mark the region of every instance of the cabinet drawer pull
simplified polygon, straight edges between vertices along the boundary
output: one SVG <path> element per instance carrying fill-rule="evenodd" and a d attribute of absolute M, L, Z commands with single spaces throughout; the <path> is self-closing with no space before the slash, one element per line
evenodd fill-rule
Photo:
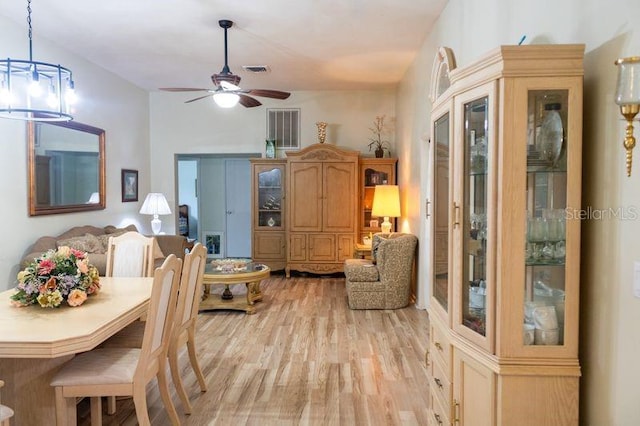
<path fill-rule="evenodd" d="M 430 200 L 428 199 L 427 198 L 425 207 L 426 215 L 427 220 L 430 216 L 429 209 L 430 204 Z"/>
<path fill-rule="evenodd" d="M 430 352 L 427 348 L 425 355 L 425 364 L 427 367 L 430 366 L 429 356 L 430 354 Z"/>
<path fill-rule="evenodd" d="M 443 388 L 443 385 L 440 379 L 436 378 L 434 378 L 434 380 L 438 387 L 441 389 Z"/>
<path fill-rule="evenodd" d="M 443 351 L 443 349 L 442 345 L 438 342 L 436 342 L 438 341 L 434 342 L 434 345 L 438 350 Z"/>
<path fill-rule="evenodd" d="M 454 202 L 453 204 L 454 214 L 454 224 L 453 222 L 454 227 L 460 225 L 460 218 L 459 220 L 460 212 L 460 206 L 458 203 Z"/>
<path fill-rule="evenodd" d="M 455 423 L 459 424 L 460 420 L 459 416 L 460 404 L 456 399 L 453 400 L 454 408 L 454 423 Z"/>

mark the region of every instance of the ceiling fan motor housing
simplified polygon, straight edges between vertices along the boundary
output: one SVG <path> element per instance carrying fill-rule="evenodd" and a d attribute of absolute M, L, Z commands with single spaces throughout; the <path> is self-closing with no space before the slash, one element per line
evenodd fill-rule
<path fill-rule="evenodd" d="M 241 80 L 241 77 L 237 75 L 233 74 L 227 74 L 222 73 L 218 74 L 214 74 L 210 77 L 216 87 L 220 87 L 220 82 L 224 81 L 232 84 L 238 86 Z"/>

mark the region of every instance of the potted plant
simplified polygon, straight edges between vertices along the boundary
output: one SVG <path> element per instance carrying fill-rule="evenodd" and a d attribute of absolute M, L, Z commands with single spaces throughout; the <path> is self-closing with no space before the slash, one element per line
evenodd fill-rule
<path fill-rule="evenodd" d="M 388 141 L 383 138 L 383 135 L 387 133 L 385 123 L 385 115 L 380 116 L 376 116 L 375 120 L 372 127 L 368 129 L 372 132 L 372 136 L 369 138 L 370 142 L 368 145 L 369 147 L 369 151 L 374 150 L 375 156 L 377 158 L 383 158 L 385 149 L 390 155 L 390 145 Z"/>

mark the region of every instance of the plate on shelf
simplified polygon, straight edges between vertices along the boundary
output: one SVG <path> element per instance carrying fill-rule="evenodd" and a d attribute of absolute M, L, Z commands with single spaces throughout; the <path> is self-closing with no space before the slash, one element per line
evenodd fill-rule
<path fill-rule="evenodd" d="M 549 110 L 541 126 L 537 147 L 541 159 L 553 165 L 557 162 L 561 154 L 563 143 L 563 129 L 562 120 L 557 110 Z"/>

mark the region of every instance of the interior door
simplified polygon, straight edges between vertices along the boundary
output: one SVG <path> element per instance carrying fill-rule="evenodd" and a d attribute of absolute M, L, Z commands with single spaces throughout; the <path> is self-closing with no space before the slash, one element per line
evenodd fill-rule
<path fill-rule="evenodd" d="M 225 161 L 225 189 L 226 219 L 226 250 L 225 252 L 227 257 L 251 257 L 251 213 L 250 209 L 251 199 L 251 167 L 248 159 L 229 159 Z"/>

